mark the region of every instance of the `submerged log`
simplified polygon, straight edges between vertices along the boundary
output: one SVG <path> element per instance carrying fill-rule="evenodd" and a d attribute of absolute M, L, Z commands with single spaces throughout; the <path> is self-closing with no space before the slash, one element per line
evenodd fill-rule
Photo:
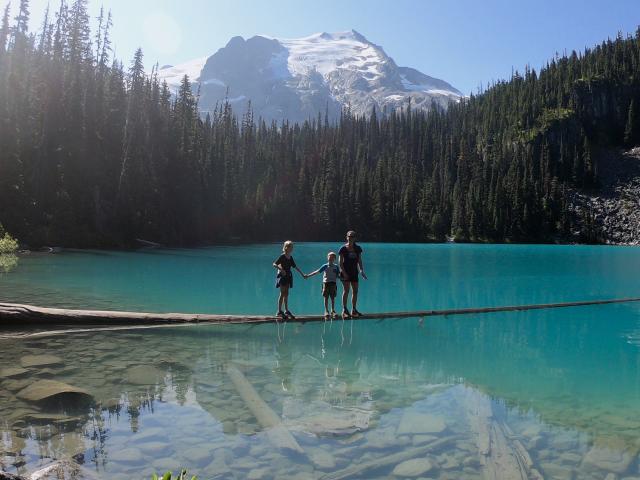
<path fill-rule="evenodd" d="M 239 369 L 233 365 L 227 366 L 227 374 L 234 385 L 239 395 L 258 422 L 265 430 L 270 441 L 279 448 L 291 450 L 304 454 L 304 450 L 300 446 L 288 430 L 283 424 L 279 416 L 264 401 Z"/>
<path fill-rule="evenodd" d="M 533 468 L 533 462 L 528 452 L 519 440 L 514 437 L 512 431 L 506 423 L 494 417 L 491 399 L 473 392 L 469 389 L 465 389 L 461 403 L 466 412 L 470 427 L 475 437 L 481 464 L 483 468 L 484 476 L 487 480 L 509 479 L 518 480 L 537 480 L 543 478 L 537 469 Z"/>
<path fill-rule="evenodd" d="M 354 477 L 360 478 L 369 472 L 385 467 L 389 467 L 414 458 L 419 458 L 436 449 L 457 440 L 457 436 L 449 436 L 447 437 L 438 439 L 422 446 L 399 452 L 391 455 L 383 456 L 367 462 L 350 466 L 342 470 L 330 473 L 320 477 L 320 480 L 341 480 Z"/>
<path fill-rule="evenodd" d="M 0 303 L 0 325 L 22 326 L 27 324 L 40 325 L 64 324 L 87 325 L 101 325 L 134 324 L 147 325 L 193 323 L 274 323 L 282 320 L 275 316 L 253 315 L 164 313 L 152 313 L 52 308 L 10 303 Z M 499 312 L 535 310 L 541 309 L 575 307 L 619 303 L 640 302 L 640 298 L 623 298 L 621 299 L 612 299 L 557 303 L 471 308 L 368 313 L 354 319 L 383 319 L 492 313 Z M 325 321 L 323 315 L 308 315 L 286 320 L 290 322 Z"/>

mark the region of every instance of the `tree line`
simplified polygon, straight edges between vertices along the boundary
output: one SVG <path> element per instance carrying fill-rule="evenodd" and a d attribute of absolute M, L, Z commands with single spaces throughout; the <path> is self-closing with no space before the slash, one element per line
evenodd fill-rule
<path fill-rule="evenodd" d="M 186 76 L 175 96 L 157 76 L 157 66 L 147 75 L 139 49 L 128 68 L 111 56 L 111 15 L 102 11 L 92 33 L 86 0 L 62 1 L 57 13 L 48 12 L 38 32 L 29 32 L 29 1 L 22 0 L 13 15 L 6 6 L 0 26 L 0 223 L 25 244 L 88 247 L 130 246 L 139 238 L 171 245 L 192 245 L 240 240 L 263 241 L 290 238 L 305 240 L 335 239 L 351 228 L 370 241 L 441 241 L 449 237 L 464 241 L 553 241 L 575 237 L 579 222 L 569 209 L 569 189 L 597 188 L 600 150 L 640 144 L 640 28 L 633 37 L 619 35 L 593 48 L 553 58 L 538 72 L 530 68 L 444 109 L 434 107 L 427 111 L 411 109 L 356 117 L 346 107 L 337 122 L 330 122 L 324 112 L 302 123 L 270 123 L 254 118 L 252 111 L 234 112 L 225 101 L 204 118 L 198 110 L 197 94 Z M 590 232 L 577 232 L 585 240 L 593 239 Z"/>

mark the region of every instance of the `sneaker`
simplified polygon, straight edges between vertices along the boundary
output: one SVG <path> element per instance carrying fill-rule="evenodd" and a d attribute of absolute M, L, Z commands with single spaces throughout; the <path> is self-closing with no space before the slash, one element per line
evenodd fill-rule
<path fill-rule="evenodd" d="M 288 310 L 286 310 L 285 313 L 286 317 L 290 318 L 291 319 L 295 319 L 296 317 Z"/>
<path fill-rule="evenodd" d="M 276 315 L 276 317 L 281 318 L 286 318 L 285 313 L 281 310 L 279 310 Z"/>
<path fill-rule="evenodd" d="M 351 316 L 348 310 L 345 307 L 342 312 L 342 317 L 345 318 L 350 318 Z"/>
<path fill-rule="evenodd" d="M 332 310 L 331 313 L 331 318 L 336 318 L 337 314 L 335 310 Z"/>
<path fill-rule="evenodd" d="M 330 313 L 327 311 L 325 311 L 324 316 L 323 315 L 324 319 L 329 319 L 330 317 Z"/>
<path fill-rule="evenodd" d="M 354 308 L 353 310 L 352 308 L 351 316 L 354 317 L 361 317 L 362 315 L 361 313 Z"/>

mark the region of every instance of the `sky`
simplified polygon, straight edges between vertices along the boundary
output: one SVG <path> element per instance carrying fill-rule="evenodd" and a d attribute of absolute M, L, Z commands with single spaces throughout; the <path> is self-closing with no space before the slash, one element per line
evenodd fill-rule
<path fill-rule="evenodd" d="M 97 17 L 101 5 L 112 12 L 114 24 L 112 38 L 116 56 L 128 66 L 136 48 L 142 47 L 145 57 L 145 65 L 149 70 L 154 63 L 175 65 L 195 58 L 210 56 L 235 36 L 249 37 L 261 34 L 283 38 L 297 38 L 320 32 L 335 32 L 353 29 L 364 35 L 371 42 L 381 46 L 398 65 L 413 67 L 428 75 L 443 79 L 466 94 L 474 93 L 492 81 L 509 78 L 513 70 L 521 71 L 528 65 L 537 69 L 558 53 L 583 50 L 619 33 L 634 34 L 640 22 L 640 0 L 531 0 L 526 2 L 515 0 L 312 0 L 88 0 L 91 17 Z M 39 29 L 48 0 L 30 0 L 32 31 Z M 15 16 L 18 0 L 12 0 L 12 16 Z M 56 10 L 59 0 L 51 0 L 52 9 Z"/>

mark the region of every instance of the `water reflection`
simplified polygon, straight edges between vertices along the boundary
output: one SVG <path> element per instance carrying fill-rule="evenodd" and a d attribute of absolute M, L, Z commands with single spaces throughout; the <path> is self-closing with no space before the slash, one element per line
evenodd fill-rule
<path fill-rule="evenodd" d="M 151 471 L 186 466 L 203 478 L 245 476 L 319 478 L 337 471 L 355 478 L 385 478 L 411 471 L 437 478 L 480 478 L 498 468 L 497 478 L 577 476 L 581 478 L 602 478 L 608 473 L 630 475 L 637 473 L 640 407 L 639 349 L 629 339 L 638 329 L 638 308 L 618 305 L 608 307 L 497 314 L 487 316 L 389 320 L 382 322 L 336 320 L 312 324 L 285 324 L 258 326 L 195 326 L 186 328 L 71 334 L 63 337 L 3 341 L 0 350 L 0 466 L 8 471 L 28 473 L 56 458 L 93 470 L 102 478 L 147 478 Z M 302 456 L 275 447 L 226 371 L 232 364 L 305 451 Z M 51 380 L 74 388 L 48 384 L 52 391 L 29 395 L 35 383 Z M 70 403 L 71 398 L 83 397 L 86 391 L 91 401 Z M 88 471 L 78 470 L 81 479 Z"/>
<path fill-rule="evenodd" d="M 0 274 L 4 274 L 9 273 L 14 270 L 17 266 L 19 260 L 17 255 L 13 254 L 0 254 Z"/>

